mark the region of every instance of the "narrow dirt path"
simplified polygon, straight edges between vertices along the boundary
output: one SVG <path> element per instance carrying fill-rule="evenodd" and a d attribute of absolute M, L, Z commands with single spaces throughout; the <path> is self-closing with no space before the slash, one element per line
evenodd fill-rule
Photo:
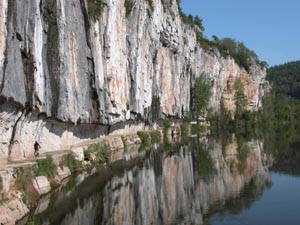
<path fill-rule="evenodd" d="M 24 159 L 16 161 L 13 161 L 1 162 L 0 166 L 0 170 L 3 170 L 11 168 L 29 167 L 35 164 L 37 159 L 42 159 L 49 155 L 53 157 L 54 160 L 58 158 L 60 158 L 64 155 L 68 154 L 71 150 L 73 148 L 80 147 L 84 147 L 92 144 L 101 142 L 105 140 L 117 137 L 120 137 L 124 135 L 120 135 L 116 134 L 117 135 L 110 135 L 90 140 L 86 140 L 79 142 L 68 149 L 54 150 L 41 153 L 39 157 L 28 157 Z M 137 134 L 135 133 L 131 133 L 133 134 L 125 134 L 128 135 Z"/>

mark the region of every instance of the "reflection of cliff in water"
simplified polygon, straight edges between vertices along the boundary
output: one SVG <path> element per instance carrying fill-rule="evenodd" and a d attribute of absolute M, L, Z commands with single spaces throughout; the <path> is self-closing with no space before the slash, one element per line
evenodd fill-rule
<path fill-rule="evenodd" d="M 39 220 L 46 215 L 46 220 L 52 224 L 108 224 L 114 224 L 118 225 L 127 224 L 203 224 L 203 215 L 208 214 L 211 207 L 217 204 L 226 205 L 229 199 L 235 199 L 240 196 L 242 189 L 253 188 L 253 199 L 259 197 L 269 179 L 268 169 L 264 165 L 265 156 L 261 148 L 262 144 L 258 141 L 253 141 L 247 144 L 247 150 L 243 154 L 239 151 L 235 142 L 229 143 L 222 151 L 222 146 L 215 142 L 200 145 L 198 144 L 193 147 L 181 147 L 172 153 L 152 152 L 148 154 L 145 160 L 135 166 L 126 164 L 127 169 L 124 173 L 120 170 L 112 171 L 115 175 L 110 177 L 110 173 L 104 174 L 99 173 L 87 179 L 75 191 L 78 196 L 76 200 L 72 200 L 60 201 L 60 208 L 66 206 L 62 211 L 69 207 L 70 212 L 60 213 L 60 217 L 48 216 L 50 208 L 38 216 Z M 52 201 L 52 210 L 57 210 L 56 203 Z M 236 204 L 241 210 L 245 206 Z M 88 196 L 81 193 L 89 193 Z"/>

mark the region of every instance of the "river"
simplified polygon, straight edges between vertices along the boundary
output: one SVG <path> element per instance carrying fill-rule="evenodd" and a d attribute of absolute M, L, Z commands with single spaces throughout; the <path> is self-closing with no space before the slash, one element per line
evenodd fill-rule
<path fill-rule="evenodd" d="M 30 217 L 19 223 L 20 224 L 30 221 L 29 224 L 94 225 L 98 224 L 109 225 L 131 225 L 135 224 L 148 225 L 170 224 L 239 225 L 279 224 L 300 225 L 300 215 L 297 211 L 300 207 L 300 178 L 294 174 L 290 176 L 289 172 L 269 169 L 274 162 L 272 155 L 264 153 L 262 141 L 252 140 L 239 145 L 235 139 L 229 141 L 225 144 L 212 139 L 205 139 L 200 142 L 192 141 L 186 145 L 176 144 L 148 149 L 142 152 L 129 153 L 124 159 L 106 166 L 100 166 L 92 175 L 80 174 L 72 177 L 59 189 L 41 199 L 37 208 L 32 212 Z M 131 157 L 132 153 L 136 157 Z"/>

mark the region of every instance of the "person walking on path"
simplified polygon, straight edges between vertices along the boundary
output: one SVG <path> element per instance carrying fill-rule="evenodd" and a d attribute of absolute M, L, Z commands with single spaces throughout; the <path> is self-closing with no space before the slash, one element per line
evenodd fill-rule
<path fill-rule="evenodd" d="M 39 155 L 39 149 L 41 148 L 40 144 L 36 141 L 35 140 L 34 147 L 34 153 L 35 157 L 38 157 Z"/>

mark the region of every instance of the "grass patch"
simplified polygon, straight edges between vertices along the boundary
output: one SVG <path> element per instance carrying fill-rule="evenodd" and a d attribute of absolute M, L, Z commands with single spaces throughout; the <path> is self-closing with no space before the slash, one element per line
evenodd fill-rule
<path fill-rule="evenodd" d="M 55 175 L 57 171 L 57 166 L 54 162 L 52 157 L 51 156 L 47 156 L 46 159 L 43 159 L 37 160 L 36 166 L 35 164 L 34 168 L 34 172 L 35 176 L 46 176 L 49 178 L 53 178 Z"/>
<path fill-rule="evenodd" d="M 73 153 L 68 153 L 68 154 L 64 156 L 62 161 L 61 164 L 63 166 L 67 166 L 71 171 L 75 171 L 82 167 L 82 162 L 76 159 Z"/>
<path fill-rule="evenodd" d="M 86 154 L 92 155 L 90 154 L 95 153 L 97 159 L 100 163 L 104 163 L 109 161 L 109 148 L 107 146 L 103 145 L 100 143 L 97 143 L 89 145 L 87 149 L 85 150 Z"/>

